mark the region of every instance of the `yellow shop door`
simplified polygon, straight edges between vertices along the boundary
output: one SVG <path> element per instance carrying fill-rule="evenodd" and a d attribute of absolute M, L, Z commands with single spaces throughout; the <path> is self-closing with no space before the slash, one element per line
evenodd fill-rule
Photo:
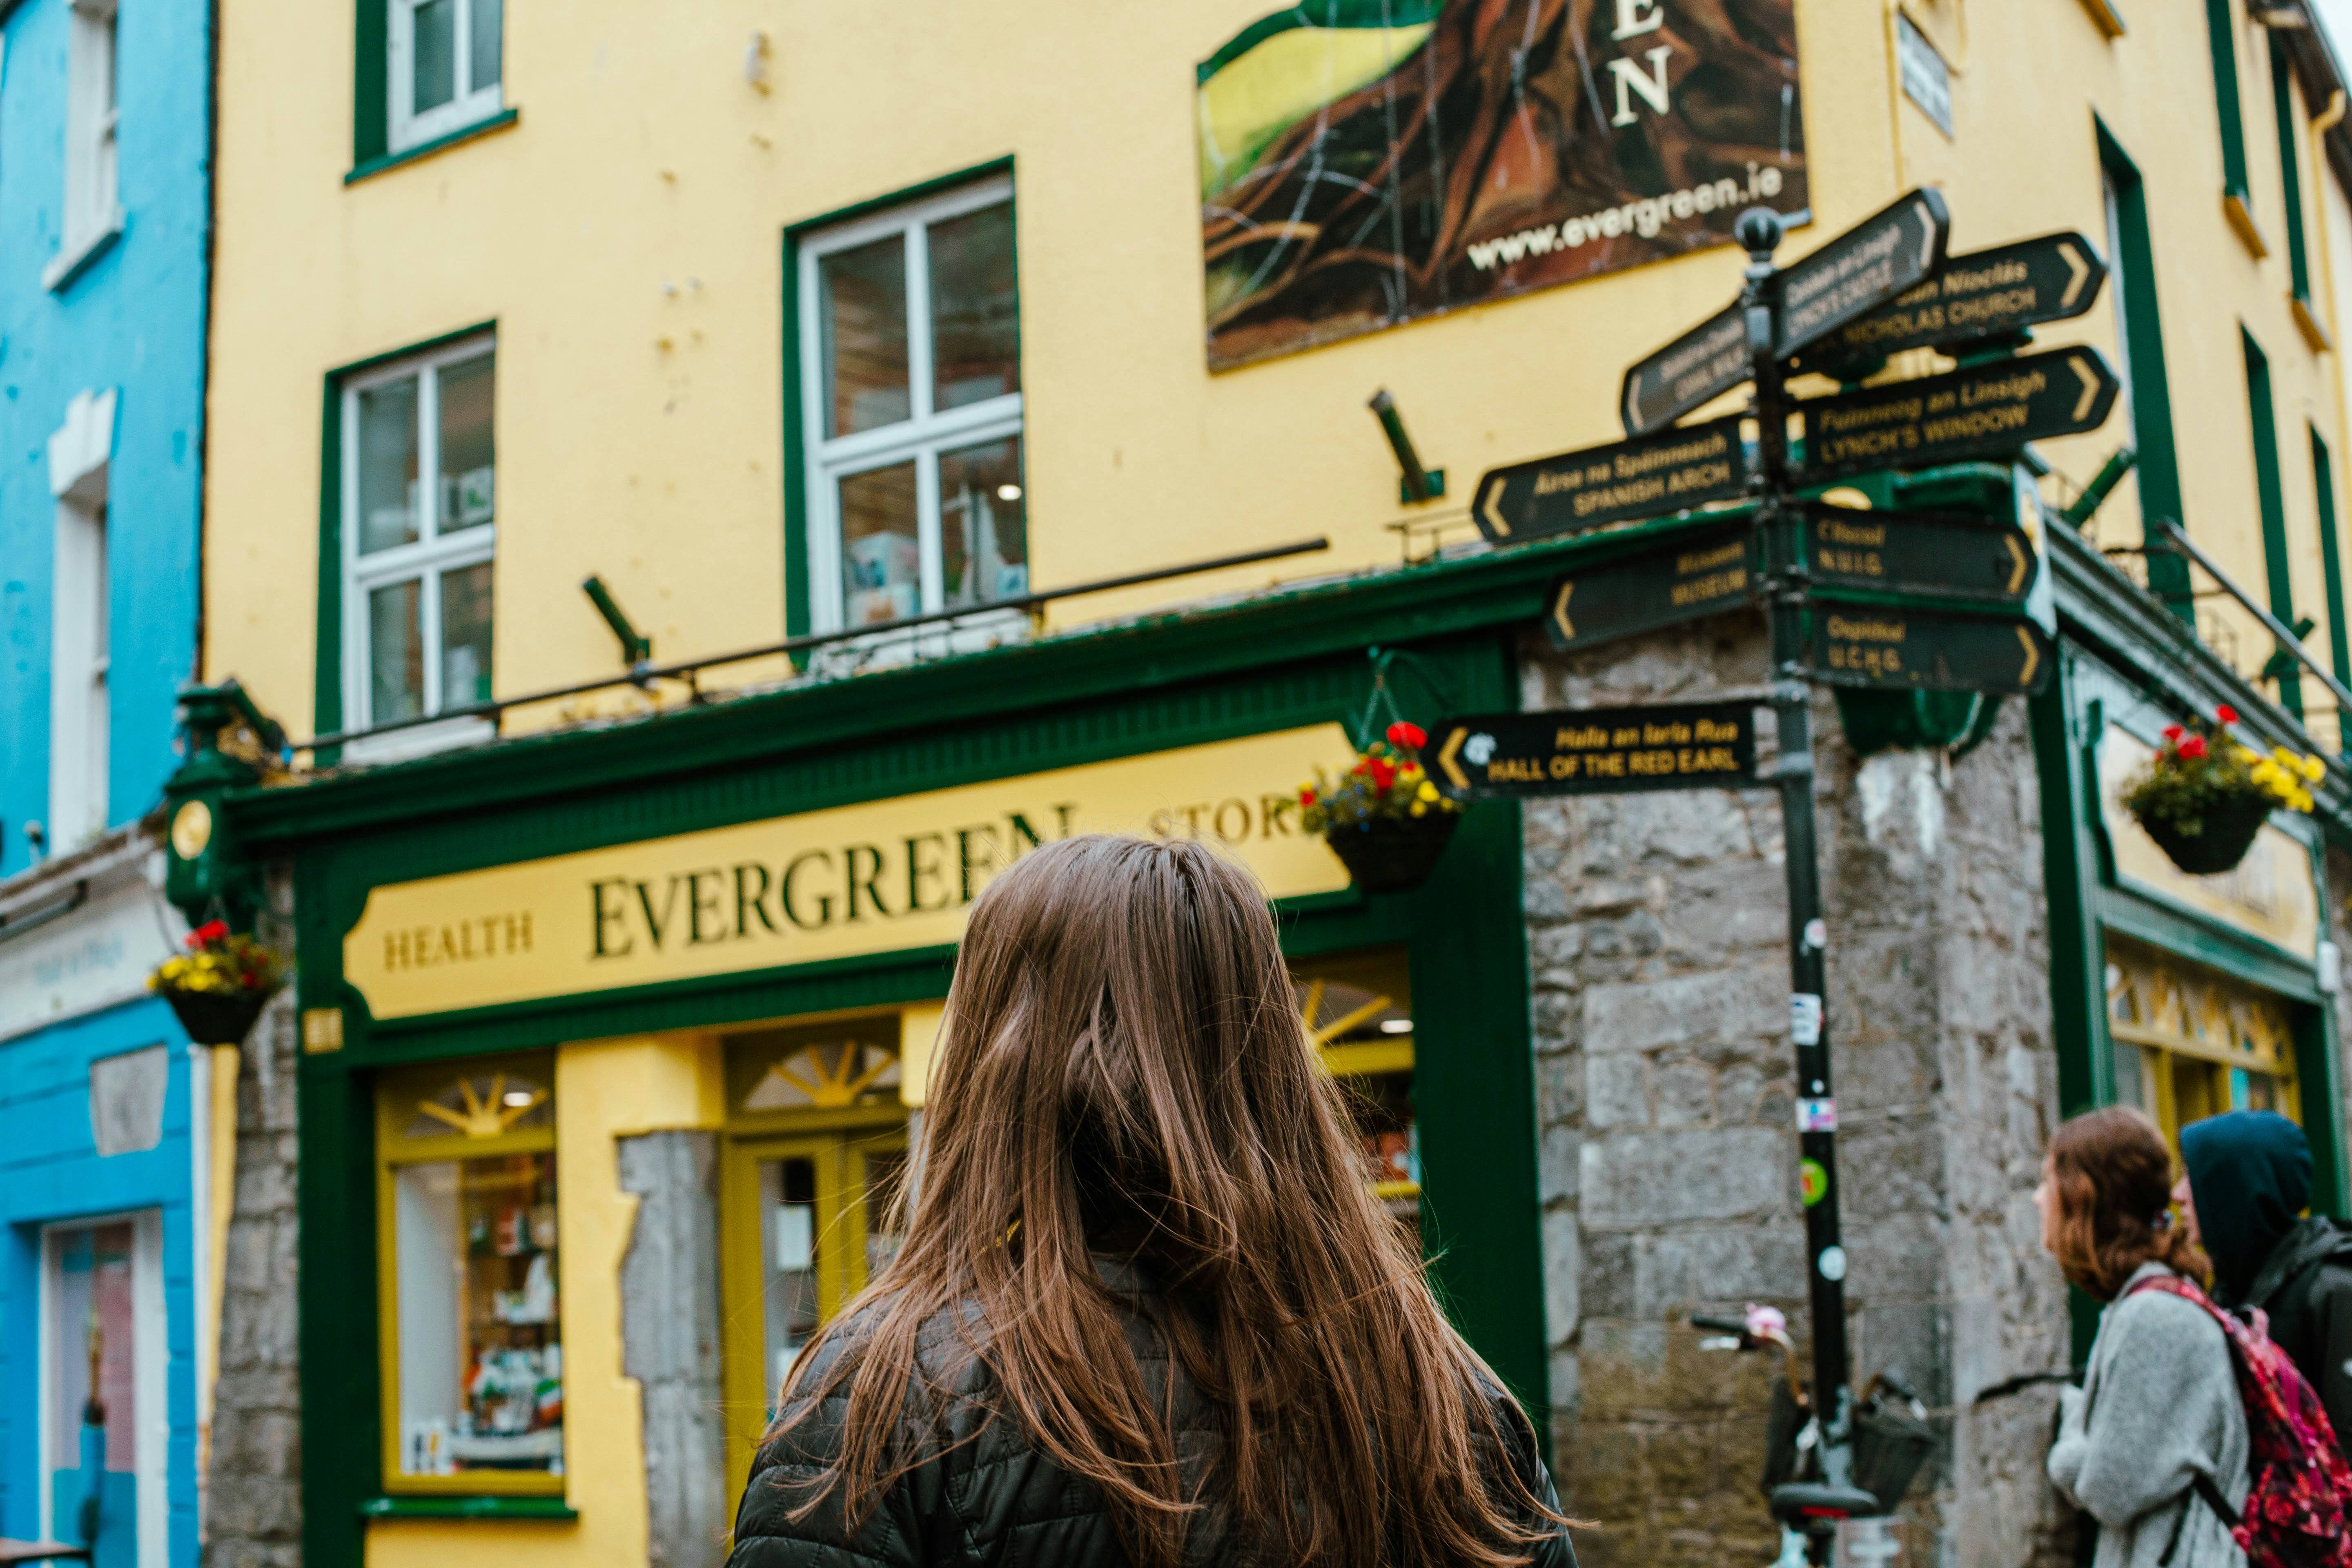
<path fill-rule="evenodd" d="M 721 1172 L 723 1335 L 730 1485 L 739 1493 L 787 1373 L 814 1337 L 894 1254 L 901 1238 L 886 1228 L 887 1199 L 896 1190 L 907 1159 L 907 1108 L 899 1096 L 899 1019 L 895 1013 L 798 1022 L 727 1038 L 730 1110 Z"/>

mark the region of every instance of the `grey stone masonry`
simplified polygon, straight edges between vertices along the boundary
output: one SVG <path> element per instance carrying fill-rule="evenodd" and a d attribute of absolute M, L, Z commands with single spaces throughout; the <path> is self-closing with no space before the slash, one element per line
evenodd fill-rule
<path fill-rule="evenodd" d="M 724 1556 L 724 1540 L 731 1522 L 725 1489 L 724 1422 L 722 1411 L 716 1134 L 669 1131 L 617 1140 L 619 1186 L 640 1198 L 629 1250 L 620 1270 L 623 1372 L 641 1383 L 650 1568 L 712 1568 Z"/>
<path fill-rule="evenodd" d="M 1781 818 L 1776 793 L 1759 790 L 1632 794 L 1531 802 L 1525 808 L 1525 861 L 1537 1043 L 1555 1448 L 1568 1510 L 1600 1523 L 1578 1541 L 1580 1560 L 1599 1566 L 1769 1563 L 1778 1542 L 1758 1490 L 1774 1363 L 1700 1348 L 1689 1314 L 1777 1304 L 1808 1349 L 1805 1246 L 1798 1175 Z M 2015 1373 L 2064 1365 L 2068 1326 L 2063 1282 L 2041 1251 L 2031 1194 L 2055 1110 L 2036 772 L 2020 701 L 2007 702 L 1990 741 L 1959 762 L 1926 751 L 1857 758 L 1843 740 L 1833 700 L 1818 692 L 1813 706 L 1832 1053 L 1851 1337 L 1857 1382 L 1893 1371 L 1931 1406 L 1939 1447 L 1905 1508 L 1906 1563 L 2003 1566 L 2062 1561 L 2068 1523 L 2041 1474 L 2053 1397 L 2044 1390 L 1972 1405 L 1975 1393 Z M 1522 655 L 1523 707 L 1532 710 L 1765 696 L 1762 619 L 1738 614 L 1568 658 L 1532 638 Z"/>
<path fill-rule="evenodd" d="M 296 1072 L 299 1054 L 295 991 L 290 984 L 269 1004 L 245 1043 L 237 1089 L 236 1176 L 226 1253 L 215 1396 L 202 1562 L 209 1568 L 298 1568 L 301 1562 L 301 1451 L 297 1304 L 298 1263 Z"/>

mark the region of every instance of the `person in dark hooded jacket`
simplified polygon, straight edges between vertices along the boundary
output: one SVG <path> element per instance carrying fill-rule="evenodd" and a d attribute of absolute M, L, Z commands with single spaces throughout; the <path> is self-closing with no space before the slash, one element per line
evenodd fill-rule
<path fill-rule="evenodd" d="M 2313 1160 L 2305 1135 L 2294 1122 L 2274 1112 L 2248 1110 L 2210 1118 L 2183 1127 L 2180 1141 L 2185 1173 L 2174 1191 L 2193 1239 L 2200 1242 L 2214 1266 L 2213 1300 L 2227 1308 L 2259 1308 L 2268 1314 L 2270 1333 L 2319 1394 L 2342 1448 L 2352 1439 L 2352 1226 L 2321 1216 L 2298 1217 L 2309 1200 Z"/>

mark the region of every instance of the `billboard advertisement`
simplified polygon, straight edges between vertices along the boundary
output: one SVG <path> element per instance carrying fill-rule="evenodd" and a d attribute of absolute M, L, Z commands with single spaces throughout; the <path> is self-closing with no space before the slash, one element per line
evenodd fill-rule
<path fill-rule="evenodd" d="M 1809 206 L 1792 0 L 1305 0 L 1248 26 L 1196 68 L 1208 363 L 1220 369 L 1729 241 L 1737 213 L 1757 204 L 1792 213 Z"/>

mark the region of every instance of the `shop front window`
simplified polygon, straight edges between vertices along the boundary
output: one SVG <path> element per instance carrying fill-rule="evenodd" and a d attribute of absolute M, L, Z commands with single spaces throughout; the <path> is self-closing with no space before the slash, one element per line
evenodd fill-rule
<path fill-rule="evenodd" d="M 1306 1029 L 1321 1062 L 1344 1090 L 1368 1179 L 1375 1193 L 1418 1247 L 1422 1171 L 1413 1092 L 1414 1045 L 1405 955 L 1401 952 L 1304 965 L 1294 973 L 1294 987 Z"/>
<path fill-rule="evenodd" d="M 2179 1128 L 2204 1118 L 2237 1110 L 2266 1110 L 2301 1120 L 2295 1075 L 2292 1004 L 2281 996 L 2177 959 L 2140 943 L 2111 939 L 2107 952 L 2107 1006 L 2117 1102 L 2140 1108 L 2156 1120 L 2177 1148 Z"/>
<path fill-rule="evenodd" d="M 379 1103 L 386 1287 L 383 1359 L 391 1426 L 387 1470 L 394 1484 L 415 1489 L 553 1490 L 564 1471 L 563 1374 L 556 1169 L 551 1075 L 541 1066 L 405 1076 L 386 1085 Z"/>

